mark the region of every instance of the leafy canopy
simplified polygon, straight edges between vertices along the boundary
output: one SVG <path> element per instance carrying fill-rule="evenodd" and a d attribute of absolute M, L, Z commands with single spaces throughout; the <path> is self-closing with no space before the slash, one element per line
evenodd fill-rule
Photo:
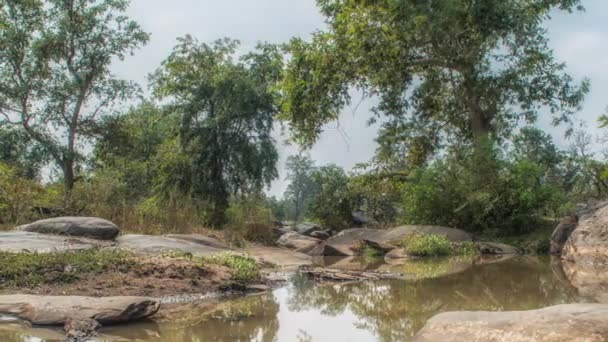
<path fill-rule="evenodd" d="M 168 150 L 168 159 L 162 173 L 167 176 L 159 182 L 159 187 L 166 193 L 176 189 L 193 197 L 208 201 L 211 208 L 210 223 L 216 227 L 226 222 L 225 212 L 229 205 L 229 196 L 258 191 L 277 176 L 276 164 L 278 156 L 271 133 L 277 108 L 275 103 L 278 95 L 275 86 L 281 73 L 282 61 L 277 47 L 260 43 L 256 50 L 237 59 L 235 53 L 239 42 L 228 39 L 219 40 L 211 44 L 201 43 L 189 36 L 180 39 L 178 44 L 159 70 L 152 77 L 155 95 L 170 101 L 168 109 L 177 113 L 180 119 L 180 132 L 173 148 Z"/>
<path fill-rule="evenodd" d="M 379 138 L 382 154 L 386 159 L 402 153 L 404 149 L 414 154 L 412 161 L 422 161 L 444 143 L 452 141 L 479 142 L 487 137 L 504 138 L 521 120 L 531 123 L 545 110 L 549 112 L 554 124 L 566 123 L 578 108 L 589 86 L 586 81 L 577 85 L 565 71 L 565 64 L 556 61 L 549 47 L 543 23 L 554 9 L 570 11 L 580 8 L 580 0 L 513 0 L 491 1 L 462 0 L 429 1 L 409 0 L 317 0 L 318 5 L 328 24 L 328 30 L 314 33 L 310 43 L 295 37 L 286 48 L 291 55 L 283 85 L 285 96 L 282 106 L 282 118 L 290 123 L 296 140 L 308 146 L 319 137 L 324 124 L 337 119 L 342 108 L 351 101 L 350 90 L 354 88 L 363 92 L 365 96 L 377 97 L 379 102 L 375 109 L 376 115 L 387 115 Z"/>

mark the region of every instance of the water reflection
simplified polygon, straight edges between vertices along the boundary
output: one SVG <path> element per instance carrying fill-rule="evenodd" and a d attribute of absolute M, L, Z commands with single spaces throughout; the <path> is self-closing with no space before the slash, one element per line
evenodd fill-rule
<path fill-rule="evenodd" d="M 432 276 L 426 279 L 365 282 L 320 286 L 303 277 L 295 277 L 289 286 L 268 294 L 243 298 L 225 303 L 213 310 L 198 314 L 198 322 L 185 324 L 163 324 L 157 325 L 143 324 L 104 330 L 104 338 L 111 341 L 126 340 L 159 341 L 177 342 L 187 341 L 407 341 L 423 326 L 428 319 L 439 312 L 458 310 L 526 310 L 564 303 L 585 301 L 568 282 L 560 267 L 553 267 L 548 258 L 519 257 L 497 263 L 480 264 L 479 260 L 461 260 L 459 264 L 452 260 L 439 260 L 420 264 L 390 265 L 393 271 L 400 269 L 405 273 Z M 467 265 L 457 273 L 445 272 L 455 269 L 452 265 Z M 366 267 L 390 267 L 383 265 L 365 266 Z M 27 341 L 14 338 L 8 341 Z M 0 340 L 5 341 L 0 331 Z"/>

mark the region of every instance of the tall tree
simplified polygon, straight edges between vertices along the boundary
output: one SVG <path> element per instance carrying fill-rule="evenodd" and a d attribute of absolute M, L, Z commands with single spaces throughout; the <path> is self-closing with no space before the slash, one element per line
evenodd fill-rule
<path fill-rule="evenodd" d="M 312 173 L 316 168 L 314 162 L 309 155 L 303 154 L 297 154 L 299 155 L 289 156 L 286 162 L 287 178 L 290 182 L 285 193 L 286 199 L 293 203 L 293 214 L 292 219 L 297 223 L 306 212 L 310 201 L 315 192 L 315 184 L 312 178 Z"/>
<path fill-rule="evenodd" d="M 555 125 L 568 122 L 571 115 L 577 110 L 588 88 L 587 81 L 577 85 L 565 71 L 565 65 L 555 60 L 543 24 L 554 10 L 572 11 L 580 7 L 580 0 L 504 0 L 500 1 L 480 0 L 316 0 L 328 26 L 328 30 L 315 33 L 310 43 L 295 37 L 286 48 L 292 56 L 288 65 L 283 87 L 286 95 L 282 107 L 282 118 L 290 122 L 298 141 L 309 145 L 318 138 L 324 124 L 338 118 L 342 108 L 351 101 L 349 91 L 354 88 L 380 100 L 374 111 L 379 115 L 386 115 L 381 133 L 383 147 L 397 146 L 395 153 L 402 153 L 404 143 L 409 147 L 409 153 L 420 154 L 409 159 L 419 162 L 451 139 L 479 145 L 489 139 L 493 141 L 509 135 L 512 129 L 522 120 L 532 124 L 543 111 L 549 112 Z M 391 152 L 384 149 L 384 157 Z"/>
<path fill-rule="evenodd" d="M 276 47 L 262 44 L 256 50 L 235 61 L 234 55 L 239 42 L 227 39 L 219 40 L 211 44 L 200 43 L 191 37 L 180 38 L 172 54 L 164 61 L 162 67 L 152 76 L 156 96 L 172 100 L 169 108 L 180 115 L 180 133 L 176 152 L 183 157 L 176 159 L 174 164 L 167 167 L 167 176 L 160 186 L 166 189 L 178 188 L 183 193 L 207 201 L 211 208 L 209 223 L 217 227 L 225 222 L 225 212 L 228 207 L 230 196 L 242 193 L 258 191 L 277 176 L 276 164 L 278 156 L 271 134 L 275 115 L 277 111 L 276 102 L 278 96 L 276 86 L 282 67 L 281 56 Z"/>
<path fill-rule="evenodd" d="M 110 72 L 110 66 L 114 58 L 122 59 L 148 41 L 148 35 L 133 21 L 123 15 L 129 4 L 129 0 L 27 0 L 5 0 L 0 5 L 0 125 L 11 125 L 20 128 L 31 139 L 41 145 L 62 171 L 66 190 L 70 193 L 76 179 L 76 165 L 81 158 L 80 148 L 84 138 L 90 137 L 98 119 L 111 110 L 116 103 L 127 98 L 137 90 L 136 84 L 115 78 Z"/>

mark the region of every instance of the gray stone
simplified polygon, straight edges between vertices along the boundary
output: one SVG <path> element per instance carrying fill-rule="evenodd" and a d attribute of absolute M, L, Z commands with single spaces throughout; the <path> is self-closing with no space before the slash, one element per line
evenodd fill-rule
<path fill-rule="evenodd" d="M 475 242 L 475 245 L 479 251 L 483 255 L 512 255 L 521 254 L 521 252 L 516 248 L 512 246 L 500 243 L 490 242 Z"/>
<path fill-rule="evenodd" d="M 302 252 L 306 252 L 317 246 L 321 241 L 321 240 L 311 237 L 306 236 L 295 232 L 290 232 L 283 235 L 277 240 L 277 245 L 280 247 L 291 249 Z"/>
<path fill-rule="evenodd" d="M 316 238 L 322 240 L 326 240 L 330 238 L 331 236 L 329 232 L 327 231 L 315 231 L 310 234 L 310 237 Z"/>
<path fill-rule="evenodd" d="M 139 235 L 131 234 L 121 236 L 116 240 L 119 248 L 132 251 L 138 255 L 159 255 L 174 252 L 187 253 L 201 257 L 232 251 L 232 249 L 219 241 L 212 238 L 194 234 L 182 235 L 178 235 L 174 234 L 166 236 Z"/>
<path fill-rule="evenodd" d="M 29 224 L 23 225 L 17 228 L 19 230 L 44 234 L 60 235 L 91 238 L 103 240 L 113 240 L 120 232 L 119 228 L 113 223 L 104 219 L 89 217 L 60 217 L 55 218 L 40 220 Z"/>
<path fill-rule="evenodd" d="M 308 265 L 312 264 L 312 258 L 305 254 L 295 251 L 283 248 L 259 246 L 247 248 L 244 252 L 262 262 L 267 262 L 283 268 L 291 268 L 303 265 Z"/>
<path fill-rule="evenodd" d="M 323 230 L 323 228 L 319 224 L 307 222 L 302 222 L 304 223 L 299 223 L 294 226 L 294 230 L 300 234 L 308 236 L 314 232 Z"/>
<path fill-rule="evenodd" d="M 581 341 L 598 342 L 608 340 L 608 305 L 596 304 L 569 304 L 528 311 L 480 312 L 449 312 L 436 315 L 427 322 L 423 329 L 416 334 L 414 342 L 438 341 L 466 342 L 473 341 L 507 341 L 512 342 L 527 341 Z"/>
<path fill-rule="evenodd" d="M 22 252 L 29 253 L 48 253 L 63 252 L 83 250 L 100 247 L 108 247 L 114 245 L 113 242 L 90 239 L 82 238 L 77 238 L 65 236 L 58 236 L 19 231 L 12 232 L 0 232 L 0 252 L 18 253 Z"/>
<path fill-rule="evenodd" d="M 564 245 L 576 227 L 578 223 L 578 219 L 576 215 L 571 215 L 563 218 L 553 232 L 550 238 L 550 254 L 555 255 L 560 255 L 562 251 Z"/>
<path fill-rule="evenodd" d="M 46 296 L 24 295 L 6 295 L 0 297 L 0 315 L 10 315 L 37 325 L 65 325 L 71 318 L 84 319 L 92 319 L 103 325 L 108 325 L 129 322 L 145 318 L 154 314 L 160 309 L 160 303 L 153 298 L 141 297 L 108 297 L 102 298 L 71 296 Z"/>

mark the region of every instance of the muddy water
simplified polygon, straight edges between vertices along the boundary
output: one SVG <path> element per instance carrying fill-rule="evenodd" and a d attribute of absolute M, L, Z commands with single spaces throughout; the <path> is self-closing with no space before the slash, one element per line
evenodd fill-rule
<path fill-rule="evenodd" d="M 170 342 L 195 341 L 408 341 L 430 317 L 440 312 L 459 310 L 527 310 L 565 303 L 593 301 L 592 299 L 581 297 L 564 276 L 559 264 L 550 262 L 549 258 L 518 257 L 507 260 L 440 259 L 396 265 L 345 260 L 323 260 L 326 267 L 399 271 L 406 275 L 405 280 L 373 281 L 336 285 L 319 285 L 299 276 L 294 276 L 288 285 L 272 292 L 228 301 L 215 308 L 188 313 L 182 323 L 140 323 L 127 326 L 102 329 L 99 341 L 163 341 Z M 0 324 L 0 341 L 47 341 L 62 340 L 56 331 L 45 329 L 27 329 L 15 324 Z"/>

